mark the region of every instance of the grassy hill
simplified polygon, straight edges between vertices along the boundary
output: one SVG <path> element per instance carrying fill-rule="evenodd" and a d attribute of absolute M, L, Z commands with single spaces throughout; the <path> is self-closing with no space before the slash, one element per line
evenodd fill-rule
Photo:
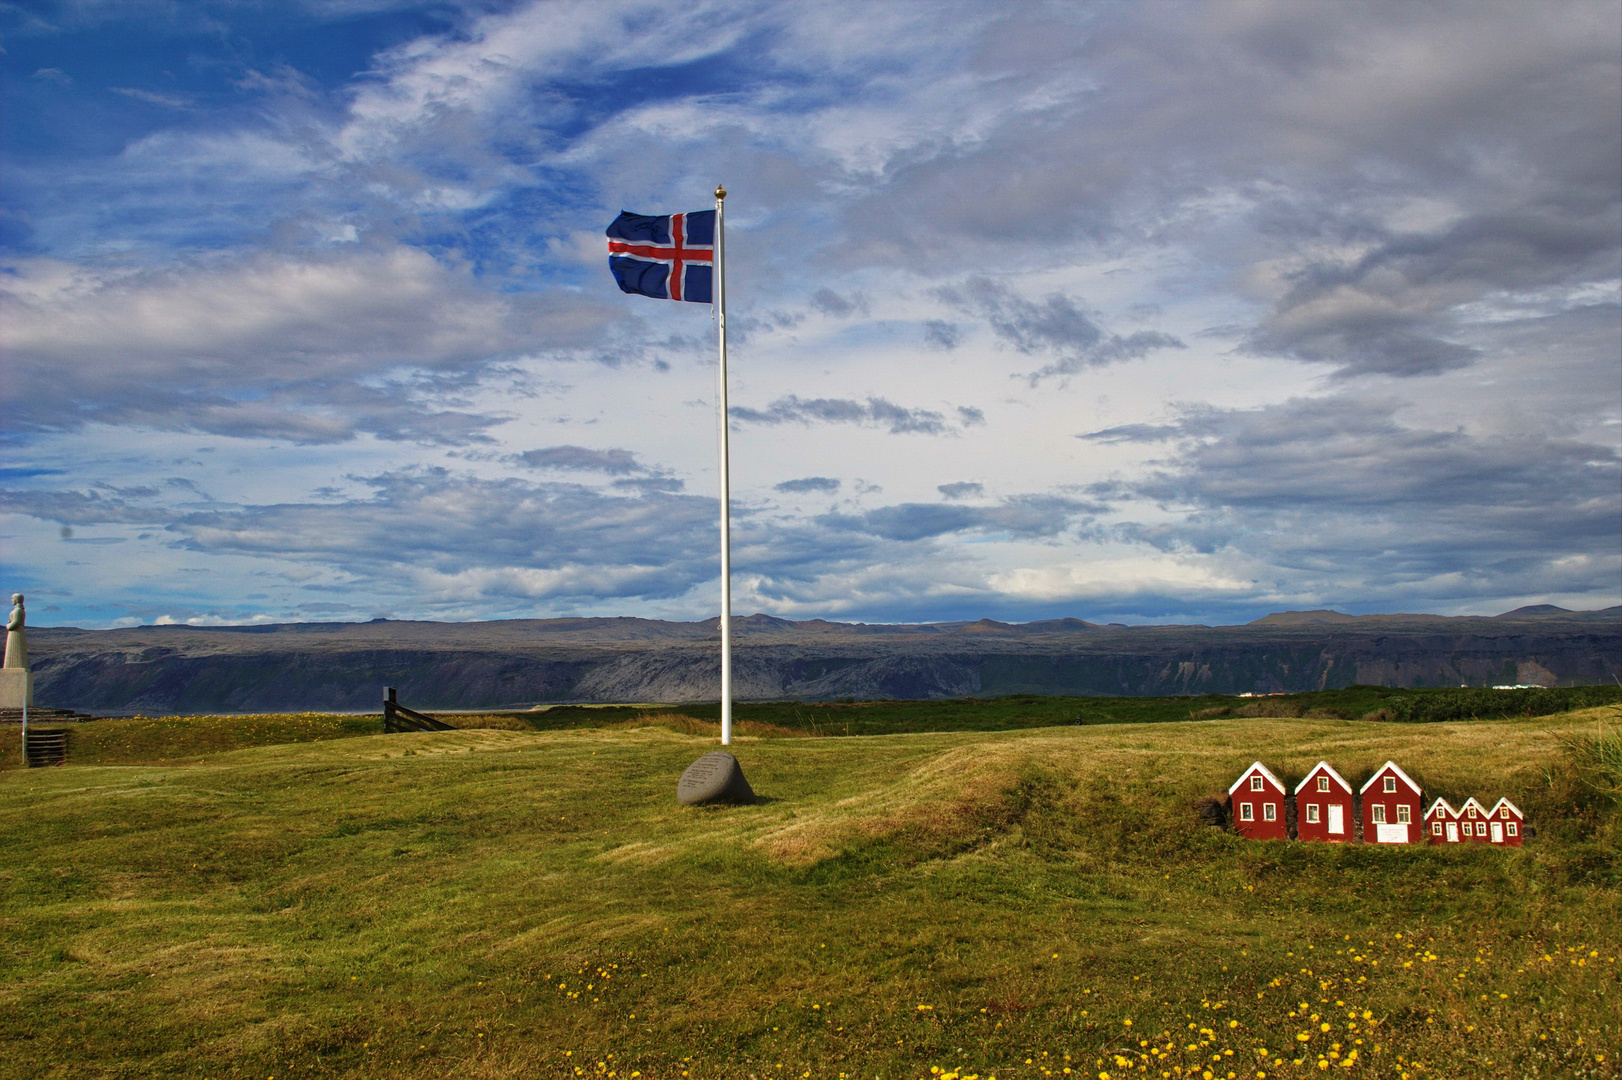
<path fill-rule="evenodd" d="M 548 732 L 498 718 L 507 728 L 381 736 L 374 718 L 304 716 L 98 721 L 77 733 L 73 765 L 21 771 L 9 745 L 0 770 L 0 1077 L 799 1077 L 1058 1076 L 1615 1077 L 1622 948 L 1614 761 L 1616 706 L 1530 719 L 1408 724 L 1331 718 L 1218 716 L 1199 723 L 1114 723 L 852 737 L 778 737 L 790 727 L 748 720 L 735 749 L 762 801 L 749 807 L 679 808 L 675 777 L 714 742 L 701 719 L 638 714 Z M 1326 757 L 1349 775 L 1394 758 L 1436 794 L 1514 798 L 1538 832 L 1523 850 L 1404 850 L 1250 843 L 1200 825 L 1189 807 L 1258 757 L 1294 776 Z"/>
<path fill-rule="evenodd" d="M 852 700 L 832 702 L 741 702 L 734 704 L 735 719 L 783 734 L 826 735 L 865 735 L 954 731 L 1000 731 L 1045 726 L 1169 722 L 1227 717 L 1247 717 L 1387 720 L 1416 723 L 1545 715 L 1593 706 L 1622 704 L 1622 685 L 1496 690 L 1481 688 L 1406 688 L 1354 685 L 1345 688 L 1248 698 L 1217 694 L 1164 697 L 1012 694 L 998 697 L 931 700 Z M 627 705 L 565 705 L 498 715 L 538 730 L 601 726 L 611 720 L 643 721 L 672 707 Z M 682 716 L 719 723 L 719 703 L 690 703 L 679 706 Z M 489 713 L 476 722 L 489 723 Z"/>

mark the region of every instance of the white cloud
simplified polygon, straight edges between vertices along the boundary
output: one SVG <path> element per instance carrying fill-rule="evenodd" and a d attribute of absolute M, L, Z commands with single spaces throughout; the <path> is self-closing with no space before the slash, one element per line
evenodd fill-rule
<path fill-rule="evenodd" d="M 439 613 L 577 610 L 708 614 L 713 450 L 712 326 L 702 308 L 619 297 L 603 274 L 601 228 L 615 211 L 702 206 L 716 180 L 727 182 L 741 602 L 795 615 L 978 617 L 1100 604 L 1141 617 L 1313 601 L 1466 606 L 1509 594 L 1615 599 L 1614 451 L 1618 434 L 1619 14 L 1615 5 L 1187 3 L 1181 5 L 616 3 L 567 1 L 513 5 L 388 48 L 361 77 L 326 87 L 297 65 L 231 73 L 231 102 L 188 91 L 101 159 L 26 164 L 1 235 L 21 237 L 1 280 L 7 429 L 60 472 L 18 479 L 19 514 L 89 521 L 187 587 L 241 596 L 240 574 L 271 574 L 276 612 L 399 610 L 416 601 Z M 179 473 L 237 501 L 216 506 L 129 495 Z M 246 617 L 243 607 L 164 599 L 174 619 Z M 28 525 L 25 561 L 47 580 L 58 541 Z M 255 455 L 297 443 L 297 467 L 272 486 Z M 42 70 L 32 92 L 81 92 Z"/>
<path fill-rule="evenodd" d="M 434 401 L 432 381 L 420 392 L 413 373 L 457 381 L 520 353 L 576 349 L 592 343 L 608 314 L 601 306 L 529 295 L 505 296 L 483 289 L 465 269 L 442 264 L 421 250 L 401 246 L 301 260 L 269 256 L 142 271 L 99 271 L 53 259 L 14 262 L 4 286 L 7 317 L 0 336 L 12 369 L 3 391 L 13 423 L 44 428 L 76 425 L 92 418 L 257 437 L 278 435 L 300 441 L 343 439 L 362 429 L 416 438 L 428 416 L 451 442 L 495 421 L 450 411 Z"/>
<path fill-rule="evenodd" d="M 194 103 L 189 99 L 178 95 L 158 93 L 140 88 L 126 87 L 110 87 L 113 92 L 141 101 L 167 108 L 184 110 L 193 108 Z"/>

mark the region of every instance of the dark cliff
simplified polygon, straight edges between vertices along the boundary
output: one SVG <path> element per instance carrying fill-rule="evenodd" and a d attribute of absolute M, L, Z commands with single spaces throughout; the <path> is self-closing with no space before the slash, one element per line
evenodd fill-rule
<path fill-rule="evenodd" d="M 1580 613 L 1538 607 L 1495 617 L 1347 616 L 1331 612 L 1287 612 L 1241 626 L 1100 626 L 1073 619 L 1014 625 L 990 622 L 897 626 L 785 621 L 761 615 L 737 620 L 734 653 L 735 695 L 740 699 L 919 699 L 1010 694 L 1147 695 L 1289 691 L 1336 688 L 1356 683 L 1406 687 L 1510 684 L 1575 685 L 1613 682 L 1622 672 L 1622 608 Z M 99 631 L 44 627 L 29 631 L 39 704 L 107 713 L 177 713 L 371 709 L 386 686 L 398 686 L 402 700 L 424 708 L 488 708 L 546 702 L 675 702 L 716 699 L 720 675 L 715 622 L 674 623 L 624 618 L 451 623 L 387 622 L 222 628 L 152 627 Z"/>

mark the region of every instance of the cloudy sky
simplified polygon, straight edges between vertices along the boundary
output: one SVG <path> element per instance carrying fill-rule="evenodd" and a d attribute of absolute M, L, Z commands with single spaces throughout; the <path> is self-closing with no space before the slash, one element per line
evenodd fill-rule
<path fill-rule="evenodd" d="M 405 2 L 401 0 L 37 0 L 0 4 L 5 118 L 0 222 L 0 547 L 5 589 L 27 592 L 36 625 L 618 615 L 703 619 L 718 609 L 714 324 L 710 308 L 620 295 L 606 267 L 603 230 L 616 213 L 706 209 L 717 181 L 727 185 L 736 612 L 853 620 L 1042 619 L 1238 622 L 1286 608 L 1491 614 L 1530 602 L 1589 609 L 1622 602 L 1622 101 L 1618 4 L 1557 2 L 815 3 Z"/>

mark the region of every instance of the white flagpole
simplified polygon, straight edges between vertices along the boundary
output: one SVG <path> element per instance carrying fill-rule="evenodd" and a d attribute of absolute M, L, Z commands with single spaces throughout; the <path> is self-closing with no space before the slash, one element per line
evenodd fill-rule
<path fill-rule="evenodd" d="M 731 612 L 730 548 L 729 434 L 723 216 L 726 191 L 722 185 L 715 189 L 716 205 L 714 263 L 714 293 L 717 311 L 719 364 L 718 387 L 719 419 L 721 595 L 720 631 L 721 643 L 721 743 L 730 746 L 732 717 L 730 616 Z"/>

